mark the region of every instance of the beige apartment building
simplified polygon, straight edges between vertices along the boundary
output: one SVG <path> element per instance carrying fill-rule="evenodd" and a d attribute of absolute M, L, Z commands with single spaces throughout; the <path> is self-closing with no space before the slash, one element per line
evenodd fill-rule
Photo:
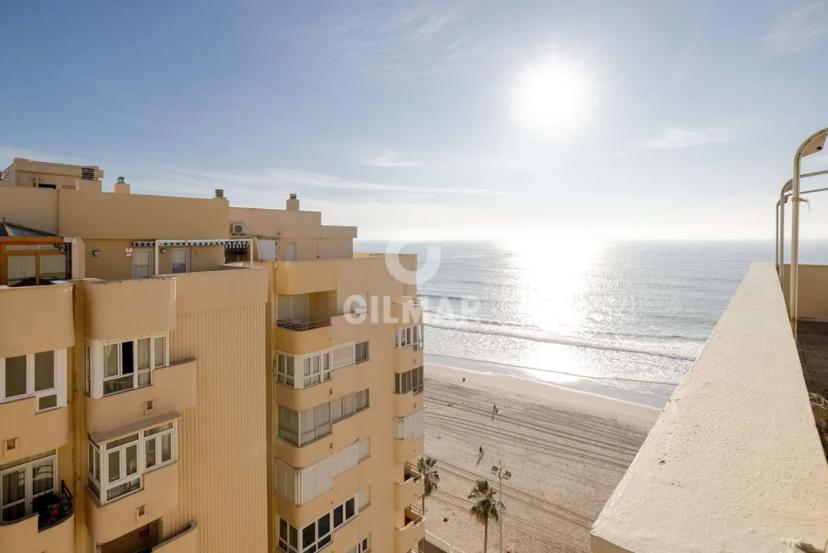
<path fill-rule="evenodd" d="M 301 211 L 293 194 L 283 209 L 232 208 L 220 190 L 210 199 L 132 194 L 123 178 L 104 192 L 101 169 L 14 159 L 0 185 L 0 553 L 274 552 L 301 553 L 407 552 L 418 549 L 424 536 L 424 519 L 417 506 L 424 487 L 414 465 L 423 451 L 423 332 L 414 279 L 416 257 L 353 253 L 356 228 L 322 225 L 320 212 Z"/>

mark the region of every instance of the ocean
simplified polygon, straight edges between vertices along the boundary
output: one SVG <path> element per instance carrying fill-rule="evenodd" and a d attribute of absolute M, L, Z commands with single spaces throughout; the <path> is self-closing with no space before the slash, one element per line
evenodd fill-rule
<path fill-rule="evenodd" d="M 424 309 L 426 362 L 477 371 L 503 373 L 534 381 L 550 383 L 655 406 L 662 406 L 699 354 L 752 261 L 773 261 L 772 241 L 708 242 L 593 242 L 557 240 L 504 243 L 486 242 L 443 242 L 405 245 L 402 251 L 419 253 L 418 291 Z M 828 241 L 803 243 L 802 262 L 827 262 Z M 358 242 L 358 251 L 385 251 L 386 243 Z"/>

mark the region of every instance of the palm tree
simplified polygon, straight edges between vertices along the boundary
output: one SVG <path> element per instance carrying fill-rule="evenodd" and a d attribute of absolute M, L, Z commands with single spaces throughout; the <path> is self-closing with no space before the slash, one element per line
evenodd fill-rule
<path fill-rule="evenodd" d="M 423 456 L 418 461 L 417 468 L 424 482 L 424 493 L 422 497 L 422 510 L 424 516 L 425 514 L 425 499 L 429 496 L 438 488 L 439 482 L 439 475 L 436 468 L 436 459 L 427 456 Z"/>
<path fill-rule="evenodd" d="M 498 502 L 495 498 L 496 490 L 491 486 L 487 480 L 478 480 L 467 498 L 475 500 L 475 504 L 471 507 L 470 512 L 475 519 L 484 525 L 484 545 L 483 552 L 487 553 L 488 529 L 489 520 L 497 521 L 500 515 L 498 511 Z"/>

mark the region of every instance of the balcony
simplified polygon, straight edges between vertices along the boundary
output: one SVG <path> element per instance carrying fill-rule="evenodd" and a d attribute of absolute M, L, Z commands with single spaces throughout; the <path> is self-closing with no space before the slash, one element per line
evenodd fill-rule
<path fill-rule="evenodd" d="M 422 455 L 424 448 L 424 437 L 412 437 L 414 436 L 401 439 L 394 439 L 394 456 L 395 462 L 399 464 L 411 461 Z"/>
<path fill-rule="evenodd" d="M 420 474 L 411 463 L 405 463 L 402 482 L 394 481 L 394 490 L 395 506 L 397 510 L 402 510 L 409 506 L 419 503 L 424 493 L 424 483 Z"/>
<path fill-rule="evenodd" d="M 305 388 L 294 388 L 281 383 L 277 383 L 277 393 L 279 400 L 279 404 L 295 411 L 300 412 L 320 404 L 331 399 L 355 392 L 365 388 L 363 367 L 353 364 L 332 371 L 330 380 L 320 382 Z"/>
<path fill-rule="evenodd" d="M 801 365 L 777 276 L 771 264 L 757 263 L 751 266 L 697 361 L 679 385 L 637 455 L 592 528 L 592 552 L 630 552 L 635 553 L 721 551 L 773 552 L 798 549 L 783 547 L 783 540 L 799 539 L 815 547 L 799 551 L 820 550 L 828 538 L 828 465 L 817 433 Z"/>
<path fill-rule="evenodd" d="M 3 322 L 3 330 L 0 334 L 0 358 L 9 357 L 37 352 L 54 350 L 71 347 L 75 341 L 73 310 L 73 284 L 55 284 L 55 285 L 8 288 L 0 288 L 0 312 Z"/>
<path fill-rule="evenodd" d="M 279 295 L 294 295 L 336 290 L 338 286 L 337 281 L 337 274 L 338 260 L 309 260 L 307 261 L 279 261 L 275 273 L 275 292 Z"/>
<path fill-rule="evenodd" d="M 411 551 L 418 551 L 419 544 L 425 537 L 425 532 L 424 517 L 417 507 L 410 506 L 405 509 L 402 526 L 395 526 L 395 553 L 407 553 Z"/>
<path fill-rule="evenodd" d="M 176 281 L 173 277 L 136 280 L 108 281 L 90 279 L 83 281 L 87 337 L 96 340 L 117 339 L 132 336 L 149 335 L 176 328 Z"/>
<path fill-rule="evenodd" d="M 99 543 L 106 543 L 135 530 L 176 509 L 178 505 L 179 493 L 179 463 L 175 462 L 142 475 L 142 489 L 101 506 L 91 494 L 87 494 L 85 507 L 86 523 L 94 540 Z"/>
<path fill-rule="evenodd" d="M 369 407 L 333 424 L 331 433 L 301 447 L 294 446 L 283 439 L 276 438 L 275 443 L 275 456 L 286 463 L 294 467 L 304 467 L 314 464 L 330 455 L 332 451 L 337 451 L 367 436 L 365 428 L 366 421 L 370 420 L 373 407 Z"/>
<path fill-rule="evenodd" d="M 402 300 L 391 302 L 391 308 L 390 312 L 392 319 L 397 321 L 404 326 L 420 324 L 423 319 L 423 313 L 420 301 L 415 297 L 404 297 Z"/>
<path fill-rule="evenodd" d="M 38 412 L 38 397 L 30 396 L 22 399 L 0 404 L 0 464 L 10 463 L 26 457 L 63 446 L 69 441 L 69 417 L 68 408 L 64 406 L 49 410 Z"/>
<path fill-rule="evenodd" d="M 85 398 L 87 432 L 90 434 L 107 431 L 124 426 L 130 425 L 160 414 L 179 411 L 196 405 L 197 391 L 197 364 L 195 360 L 188 360 L 153 370 L 151 385 L 105 396 L 99 399 Z"/>
<path fill-rule="evenodd" d="M 395 372 L 401 372 L 410 370 L 423 365 L 423 350 L 422 343 L 404 347 L 395 347 L 393 355 L 393 367 Z"/>
<path fill-rule="evenodd" d="M 151 553 L 198 553 L 198 528 L 196 522 L 191 522 L 189 527 L 168 539 L 152 547 Z"/>
<path fill-rule="evenodd" d="M 274 343 L 277 350 L 296 355 L 325 350 L 350 341 L 356 341 L 358 334 L 359 325 L 350 324 L 346 314 L 338 314 L 326 318 L 302 320 L 279 320 L 274 330 Z"/>
<path fill-rule="evenodd" d="M 74 508 L 72 495 L 63 483 L 61 492 L 57 500 L 49 505 L 44 505 L 35 513 L 17 521 L 6 523 L 0 523 L 0 551 L 19 553 L 74 553 Z"/>

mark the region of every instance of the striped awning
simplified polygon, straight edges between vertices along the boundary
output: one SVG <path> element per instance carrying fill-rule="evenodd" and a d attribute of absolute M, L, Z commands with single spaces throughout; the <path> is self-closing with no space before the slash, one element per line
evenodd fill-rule
<path fill-rule="evenodd" d="M 155 247 L 156 245 L 166 247 L 201 247 L 222 246 L 226 249 L 246 249 L 250 240 L 228 239 L 221 239 L 217 240 L 164 240 L 142 241 L 133 241 L 133 247 Z"/>

